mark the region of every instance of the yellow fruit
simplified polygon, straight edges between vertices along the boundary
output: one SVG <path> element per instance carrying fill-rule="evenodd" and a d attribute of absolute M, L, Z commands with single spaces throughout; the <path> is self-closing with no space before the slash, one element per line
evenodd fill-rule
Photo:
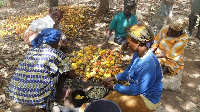
<path fill-rule="evenodd" d="M 111 65 L 109 64 L 105 64 L 108 66 L 106 67 L 111 67 Z"/>
<path fill-rule="evenodd" d="M 84 96 L 82 96 L 78 94 L 77 94 L 75 98 L 76 99 L 78 99 L 79 100 L 84 98 Z"/>

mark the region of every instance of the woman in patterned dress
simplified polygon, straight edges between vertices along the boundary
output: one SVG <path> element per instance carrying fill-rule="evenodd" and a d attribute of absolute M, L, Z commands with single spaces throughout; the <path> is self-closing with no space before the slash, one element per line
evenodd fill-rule
<path fill-rule="evenodd" d="M 152 50 L 156 55 L 160 62 L 162 66 L 164 76 L 165 75 L 171 75 L 169 76 L 177 75 L 184 66 L 184 59 L 183 61 L 184 55 L 184 49 L 189 40 L 189 39 L 188 35 L 184 29 L 188 22 L 188 19 L 181 16 L 176 16 L 178 17 L 173 17 L 170 24 L 168 25 L 163 26 L 159 33 L 157 35 L 154 40 L 154 44 L 152 46 Z"/>
<path fill-rule="evenodd" d="M 68 61 L 67 57 L 63 52 L 58 49 L 57 50 L 58 44 L 60 40 L 61 35 L 60 31 L 57 30 L 52 28 L 46 28 L 40 33 L 39 33 L 35 39 L 31 41 L 33 48 L 30 48 L 27 52 L 23 61 L 19 63 L 19 64 L 11 78 L 11 81 L 9 85 L 9 91 L 11 99 L 13 99 L 17 102 L 24 105 L 32 105 L 36 106 L 40 108 L 45 108 L 46 106 L 46 101 L 48 96 L 52 97 L 53 100 L 55 98 L 59 100 L 61 99 L 61 97 L 63 92 L 64 82 L 66 78 L 73 78 L 75 75 L 74 71 L 71 66 L 70 62 Z M 53 83 L 55 82 L 54 80 L 57 75 L 59 75 L 57 84 Z"/>

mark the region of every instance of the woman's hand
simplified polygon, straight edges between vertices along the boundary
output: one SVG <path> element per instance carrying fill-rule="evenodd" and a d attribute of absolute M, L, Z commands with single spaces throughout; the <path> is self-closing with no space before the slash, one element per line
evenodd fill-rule
<path fill-rule="evenodd" d="M 108 48 L 108 42 L 107 41 L 102 45 L 101 49 L 105 49 Z"/>
<path fill-rule="evenodd" d="M 112 89 L 113 89 L 114 83 L 108 82 L 107 84 L 107 88 Z"/>
<path fill-rule="evenodd" d="M 70 79 L 76 78 L 75 77 L 76 75 L 75 70 L 71 69 L 73 70 L 71 70 L 68 72 L 68 76 L 66 76 Z"/>
<path fill-rule="evenodd" d="M 161 54 L 156 54 L 156 57 L 159 58 L 167 58 L 166 53 L 164 52 L 159 53 Z"/>
<path fill-rule="evenodd" d="M 102 85 L 106 87 L 108 83 L 109 81 L 110 83 L 110 79 L 105 79 L 101 82 L 101 86 Z"/>
<path fill-rule="evenodd" d="M 110 77 L 112 78 L 105 79 L 100 83 L 106 87 L 107 86 L 109 82 L 116 80 L 115 77 Z"/>

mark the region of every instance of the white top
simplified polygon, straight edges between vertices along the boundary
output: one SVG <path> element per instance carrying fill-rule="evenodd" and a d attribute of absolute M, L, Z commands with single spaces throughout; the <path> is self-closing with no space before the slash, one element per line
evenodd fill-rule
<path fill-rule="evenodd" d="M 48 28 L 53 28 L 53 27 L 55 23 L 53 19 L 48 15 L 42 18 L 36 19 L 38 20 L 33 20 L 30 25 L 26 31 L 26 33 L 29 29 L 35 32 L 36 32 L 40 33 L 43 29 Z M 61 25 L 59 24 L 58 23 L 58 27 L 61 32 L 61 38 L 62 40 L 66 39 L 66 37 L 64 33 L 62 31 L 63 29 Z"/>

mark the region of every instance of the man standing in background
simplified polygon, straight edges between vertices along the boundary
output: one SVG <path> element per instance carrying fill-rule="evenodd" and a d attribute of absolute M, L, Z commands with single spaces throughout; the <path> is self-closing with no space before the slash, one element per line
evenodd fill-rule
<path fill-rule="evenodd" d="M 200 0 L 191 0 L 191 11 L 189 17 L 189 23 L 188 30 L 190 34 L 191 35 L 192 35 L 192 31 L 194 28 L 197 22 L 197 16 L 199 16 L 200 18 Z M 200 20 L 198 24 L 198 29 L 195 37 L 199 39 L 200 39 Z"/>

